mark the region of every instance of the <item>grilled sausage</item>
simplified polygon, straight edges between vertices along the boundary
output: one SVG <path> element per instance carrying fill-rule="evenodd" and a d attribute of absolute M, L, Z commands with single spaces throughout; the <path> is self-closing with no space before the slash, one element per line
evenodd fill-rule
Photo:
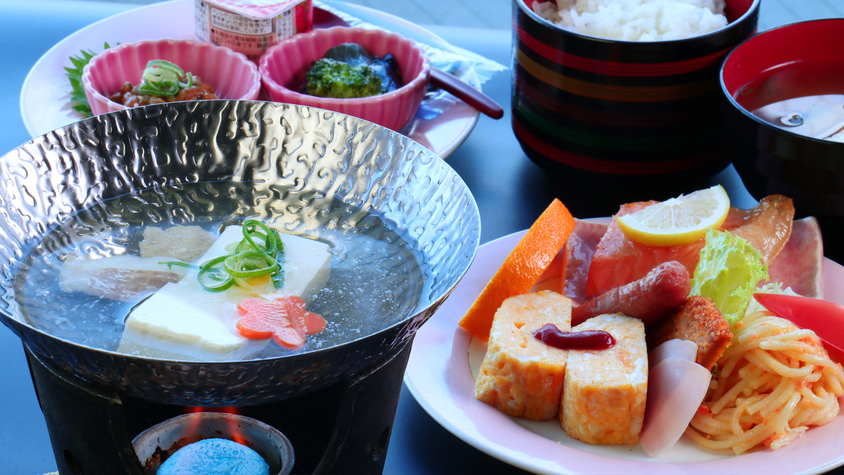
<path fill-rule="evenodd" d="M 646 326 L 661 319 L 683 302 L 689 294 L 691 286 L 688 272 L 684 265 L 676 261 L 667 261 L 655 267 L 640 279 L 607 291 L 586 301 L 572 310 L 572 326 L 577 325 L 590 318 L 603 314 L 619 313 L 642 320 Z"/>

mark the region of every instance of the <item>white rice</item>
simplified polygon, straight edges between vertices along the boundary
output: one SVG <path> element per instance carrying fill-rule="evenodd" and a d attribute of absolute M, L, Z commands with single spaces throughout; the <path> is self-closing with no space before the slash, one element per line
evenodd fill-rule
<path fill-rule="evenodd" d="M 557 6 L 552 2 L 535 2 L 533 8 L 538 15 L 560 26 L 579 33 L 603 38 L 632 41 L 653 41 L 681 39 L 704 34 L 726 26 L 727 21 L 724 15 L 725 0 L 557 0 Z"/>

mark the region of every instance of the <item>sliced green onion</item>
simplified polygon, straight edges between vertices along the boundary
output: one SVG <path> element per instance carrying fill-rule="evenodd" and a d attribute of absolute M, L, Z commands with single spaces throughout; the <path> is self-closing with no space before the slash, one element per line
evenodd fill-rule
<path fill-rule="evenodd" d="M 192 269 L 200 269 L 200 266 L 180 261 L 168 261 L 164 262 L 159 262 L 159 264 L 166 265 L 168 266 L 171 270 L 173 266 L 177 266 L 184 267 Z"/>
<path fill-rule="evenodd" d="M 186 82 L 180 82 L 180 87 L 185 88 L 192 87 L 194 84 L 194 77 L 192 73 L 188 72 L 187 72 L 185 76 L 186 76 Z"/>
<path fill-rule="evenodd" d="M 234 278 L 226 272 L 224 266 L 219 266 L 230 256 L 220 256 L 206 262 L 201 267 L 197 279 L 202 287 L 209 291 L 216 292 L 223 291 L 231 287 L 234 283 Z"/>
<path fill-rule="evenodd" d="M 278 252 L 276 256 L 276 260 L 279 264 L 279 270 L 275 273 L 271 275 L 271 278 L 275 289 L 280 289 L 284 287 L 284 269 L 281 265 L 284 260 L 284 249 L 283 242 L 280 238 L 277 231 L 274 232 L 278 238 L 279 246 Z"/>
<path fill-rule="evenodd" d="M 177 77 L 181 77 L 185 76 L 185 72 L 177 65 L 169 61 L 163 60 L 152 60 L 147 63 L 147 68 L 157 68 L 163 70 L 170 71 L 176 74 Z"/>
<path fill-rule="evenodd" d="M 238 250 L 242 250 L 247 244 L 253 249 L 272 254 L 276 252 L 277 248 L 277 243 L 280 239 L 277 240 L 278 232 L 269 228 L 268 226 L 256 220 L 247 220 L 243 226 L 244 239 L 238 246 Z M 260 238 L 263 243 L 263 247 L 255 243 L 254 237 Z M 255 229 L 259 227 L 265 232 L 261 233 Z"/>
<path fill-rule="evenodd" d="M 175 96 L 181 88 L 193 86 L 194 80 L 192 73 L 186 73 L 178 66 L 166 60 L 152 60 L 148 62 L 142 74 L 142 83 L 139 88 L 139 92 L 143 94 L 162 96 Z M 183 77 L 186 82 L 182 82 Z"/>
<path fill-rule="evenodd" d="M 225 267 L 228 274 L 236 278 L 248 279 L 265 275 L 275 272 L 280 268 L 280 264 L 272 256 L 256 251 L 244 251 L 234 255 L 228 256 L 225 261 Z"/>
<path fill-rule="evenodd" d="M 284 284 L 284 271 L 282 265 L 284 258 L 284 247 L 279 232 L 254 219 L 244 221 L 243 228 L 244 238 L 231 248 L 229 254 L 214 258 L 198 266 L 177 261 L 159 262 L 170 267 L 174 265 L 199 269 L 197 278 L 201 286 L 209 291 L 216 292 L 223 291 L 235 284 L 244 288 L 250 287 L 246 280 L 251 278 L 269 275 L 275 289 L 281 289 Z"/>

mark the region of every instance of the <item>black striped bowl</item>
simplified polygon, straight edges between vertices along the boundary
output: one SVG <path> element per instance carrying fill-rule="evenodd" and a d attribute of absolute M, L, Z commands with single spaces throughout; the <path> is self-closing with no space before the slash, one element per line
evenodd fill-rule
<path fill-rule="evenodd" d="M 760 0 L 728 0 L 726 11 L 729 23 L 726 27 L 706 35 L 680 40 L 645 42 L 609 40 L 572 32 L 543 19 L 530 8 L 535 0 L 514 0 L 512 79 L 512 127 L 525 153 L 536 163 L 552 172 L 571 174 L 598 180 L 640 178 L 665 179 L 714 175 L 729 163 L 729 139 L 718 106 L 720 96 L 719 71 L 722 61 L 732 48 L 756 32 Z"/>

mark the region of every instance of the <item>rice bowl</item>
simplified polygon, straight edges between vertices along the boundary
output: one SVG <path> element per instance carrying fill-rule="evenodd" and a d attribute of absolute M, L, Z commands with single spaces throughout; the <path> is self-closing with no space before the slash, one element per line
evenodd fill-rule
<path fill-rule="evenodd" d="M 559 26 L 578 33 L 603 38 L 627 41 L 657 41 L 682 39 L 701 35 L 720 29 L 727 25 L 727 19 L 724 13 L 726 0 L 558 0 L 556 5 L 551 1 L 534 3 L 533 10 L 543 18 Z"/>
<path fill-rule="evenodd" d="M 653 183 L 674 183 L 678 194 L 682 192 L 681 182 L 716 174 L 729 163 L 730 146 L 719 108 L 718 70 L 723 59 L 731 49 L 756 31 L 760 0 L 726 0 L 724 7 L 727 25 L 713 32 L 683 39 L 655 41 L 613 40 L 580 33 L 549 21 L 536 12 L 534 4 L 541 0 L 519 0 L 514 2 L 512 115 L 514 132 L 527 156 L 554 175 L 569 176 L 575 171 L 582 178 L 602 183 L 612 180 L 645 190 Z"/>

